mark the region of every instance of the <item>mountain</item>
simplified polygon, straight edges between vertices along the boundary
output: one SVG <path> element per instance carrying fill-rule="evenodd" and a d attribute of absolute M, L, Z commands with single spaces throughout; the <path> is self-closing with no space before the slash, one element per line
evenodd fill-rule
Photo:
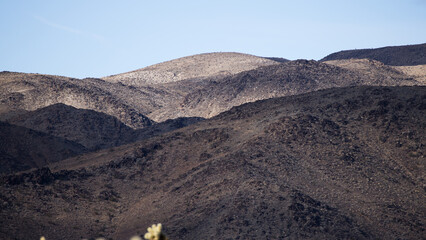
<path fill-rule="evenodd" d="M 368 85 L 398 86 L 399 85 L 422 85 L 419 81 L 383 64 L 376 62 L 369 63 L 368 67 L 354 67 L 355 63 L 351 59 L 351 63 L 346 65 L 338 64 L 334 61 L 321 62 L 302 60 L 297 60 L 284 63 L 261 67 L 253 70 L 243 72 L 214 81 L 210 81 L 201 88 L 186 95 L 182 101 L 178 101 L 147 115 L 156 121 L 161 121 L 165 119 L 177 117 L 200 116 L 206 118 L 212 117 L 233 107 L 249 102 L 276 97 L 295 95 L 327 88 L 338 87 Z"/>
<path fill-rule="evenodd" d="M 284 58 L 276 57 L 264 57 L 267 59 L 282 63 L 284 63 L 290 61 L 290 60 Z"/>
<path fill-rule="evenodd" d="M 159 122 L 181 117 L 211 117 L 240 104 L 268 98 L 299 94 L 326 88 L 360 85 L 381 85 L 385 86 L 404 85 L 424 85 L 426 73 L 421 66 L 409 67 L 391 67 L 374 60 L 339 60 L 320 62 L 302 60 L 292 61 L 276 58 L 266 58 L 240 53 L 209 53 L 180 58 L 130 72 L 99 79 L 94 78 L 76 79 L 58 76 L 5 72 L 0 73 L 0 119 L 5 120 L 29 111 L 33 111 L 59 103 L 82 109 L 105 113 L 116 118 L 121 122 L 134 129 L 142 129 Z"/>
<path fill-rule="evenodd" d="M 211 53 L 186 57 L 158 64 L 128 73 L 108 77 L 104 80 L 94 78 L 76 79 L 59 76 L 6 72 L 0 72 L 0 119 L 7 119 L 26 111 L 33 111 L 53 104 L 60 103 L 82 109 L 92 110 L 113 116 L 128 126 L 137 129 L 146 128 L 154 123 L 147 115 L 164 107 L 171 103 L 180 101 L 189 93 L 202 87 L 211 80 L 261 66 L 277 64 L 278 62 L 264 58 L 240 53 Z"/>
<path fill-rule="evenodd" d="M 426 65 L 426 43 L 414 45 L 397 46 L 385 47 L 373 49 L 346 50 L 331 54 L 322 59 L 321 61 L 325 61 L 347 59 L 363 59 L 365 58 L 379 61 L 387 65 L 396 66 L 401 66 Z"/>
<path fill-rule="evenodd" d="M 388 85 L 393 85 L 394 79 L 401 79 L 400 83 L 409 84 L 410 81 L 418 85 L 425 85 L 426 73 L 426 65 L 410 66 L 390 66 L 386 65 L 381 62 L 375 60 L 367 59 L 344 59 L 342 60 L 336 60 L 324 61 L 324 63 L 344 68 L 353 71 L 357 71 L 363 74 L 372 79 L 381 79 L 380 84 L 385 86 Z"/>
<path fill-rule="evenodd" d="M 251 55 L 231 52 L 221 52 L 217 53 L 212 53 L 200 54 L 181 58 L 153 65 L 148 67 L 125 73 L 104 77 L 103 79 L 110 82 L 120 82 L 126 85 L 141 87 L 142 86 L 159 84 L 164 83 L 172 83 L 184 80 L 201 80 L 207 78 L 220 78 L 245 71 L 254 69 L 258 67 L 277 64 L 277 61 Z"/>
<path fill-rule="evenodd" d="M 31 168 L 35 168 L 43 166 L 49 163 L 55 162 L 87 152 L 87 149 L 83 146 L 75 142 L 69 141 L 60 137 L 56 137 L 37 131 L 0 121 L 0 174 L 9 173 L 26 170 Z"/>
<path fill-rule="evenodd" d="M 32 172 L 5 176 L 0 180 L 0 238 L 30 239 L 43 235 L 50 239 L 71 239 L 103 236 L 115 239 L 128 239 L 131 235 L 144 233 L 150 224 L 161 222 L 169 239 L 421 239 L 425 232 L 424 189 L 424 162 L 426 127 L 426 87 L 356 87 L 334 88 L 293 96 L 269 99 L 241 105 L 212 118 L 150 139 L 69 159 Z"/>

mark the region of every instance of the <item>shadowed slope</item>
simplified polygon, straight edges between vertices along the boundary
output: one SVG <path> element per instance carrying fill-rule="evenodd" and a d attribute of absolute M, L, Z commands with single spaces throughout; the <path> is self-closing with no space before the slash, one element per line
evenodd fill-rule
<path fill-rule="evenodd" d="M 124 144 L 130 142 L 134 136 L 134 130 L 122 123 L 116 118 L 103 113 L 96 112 L 92 110 L 78 109 L 62 104 L 55 104 L 9 119 L 8 122 L 39 131 L 55 136 L 64 138 L 78 143 L 91 150 L 112 147 Z"/>
<path fill-rule="evenodd" d="M 98 111 L 115 117 L 128 126 L 137 129 L 152 125 L 154 121 L 160 122 L 180 117 L 211 117 L 240 104 L 268 98 L 293 95 L 331 87 L 340 87 L 360 85 L 381 85 L 385 86 L 404 85 L 424 85 L 423 73 L 419 72 L 422 68 L 396 69 L 371 60 L 343 60 L 327 62 L 329 65 L 312 61 L 301 60 L 281 63 L 268 59 L 240 53 L 210 53 L 186 57 L 158 64 L 131 72 L 107 77 L 103 80 L 90 78 L 82 80 L 56 76 L 4 72 L 0 73 L 0 119 L 6 119 L 26 111 L 33 111 L 57 103 L 61 103 L 78 108 Z"/>
<path fill-rule="evenodd" d="M 75 142 L 69 141 L 59 137 L 55 137 L 41 132 L 3 122 L 0 121 L 0 174 L 21 171 L 36 167 L 40 167 L 50 163 L 59 161 L 88 151 L 85 147 Z"/>

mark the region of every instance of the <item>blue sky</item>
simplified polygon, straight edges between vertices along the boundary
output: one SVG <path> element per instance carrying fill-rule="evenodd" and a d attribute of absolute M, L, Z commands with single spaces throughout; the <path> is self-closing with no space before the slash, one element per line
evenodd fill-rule
<path fill-rule="evenodd" d="M 176 58 L 200 53 L 232 51 L 272 57 L 282 57 L 290 59 L 320 59 L 330 53 L 348 49 L 372 48 L 396 45 L 426 43 L 426 0 L 275 0 L 216 0 L 166 1 L 122 0 L 118 1 L 102 0 L 0 0 L 0 71 L 12 71 L 60 75 L 79 78 L 90 77 L 100 77 L 129 71 Z"/>

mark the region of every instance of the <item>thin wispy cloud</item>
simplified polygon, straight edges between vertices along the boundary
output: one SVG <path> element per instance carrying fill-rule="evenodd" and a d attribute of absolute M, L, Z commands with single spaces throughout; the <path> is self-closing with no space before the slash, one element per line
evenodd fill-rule
<path fill-rule="evenodd" d="M 82 34 L 82 31 L 66 26 L 55 23 L 48 20 L 40 16 L 33 16 L 42 23 L 53 28 L 54 28 L 65 31 L 71 33 L 79 35 Z"/>
<path fill-rule="evenodd" d="M 105 38 L 102 36 L 98 34 L 94 33 L 86 33 L 78 29 L 55 23 L 55 22 L 50 21 L 43 17 L 36 15 L 34 15 L 34 18 L 40 22 L 50 27 L 76 35 L 80 35 L 84 36 L 89 37 L 98 41 L 105 41 Z"/>

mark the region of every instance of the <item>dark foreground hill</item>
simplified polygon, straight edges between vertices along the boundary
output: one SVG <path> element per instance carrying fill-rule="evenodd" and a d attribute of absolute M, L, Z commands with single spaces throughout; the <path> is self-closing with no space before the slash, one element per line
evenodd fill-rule
<path fill-rule="evenodd" d="M 423 44 L 413 45 L 387 47 L 372 49 L 346 50 L 331 54 L 322 59 L 321 61 L 339 60 L 355 58 L 356 59 L 362 59 L 366 58 L 376 60 L 381 62 L 387 65 L 396 66 L 405 66 L 422 65 L 426 64 L 426 43 Z"/>
<path fill-rule="evenodd" d="M 0 174 L 26 170 L 32 168 L 41 167 L 49 163 L 55 162 L 87 152 L 86 148 L 78 143 L 61 138 L 52 136 L 45 133 L 14 125 L 0 121 Z"/>
<path fill-rule="evenodd" d="M 426 127 L 426 87 L 349 87 L 319 91 L 296 96 L 265 100 L 236 107 L 211 119 L 142 142 L 80 156 L 50 167 L 24 174 L 3 177 L 0 186 L 0 239 L 34 239 L 43 234 L 49 239 L 75 239 L 101 236 L 127 240 L 132 234 L 143 234 L 147 226 L 161 221 L 170 239 L 422 239 L 425 234 L 425 218 L 424 162 Z"/>

